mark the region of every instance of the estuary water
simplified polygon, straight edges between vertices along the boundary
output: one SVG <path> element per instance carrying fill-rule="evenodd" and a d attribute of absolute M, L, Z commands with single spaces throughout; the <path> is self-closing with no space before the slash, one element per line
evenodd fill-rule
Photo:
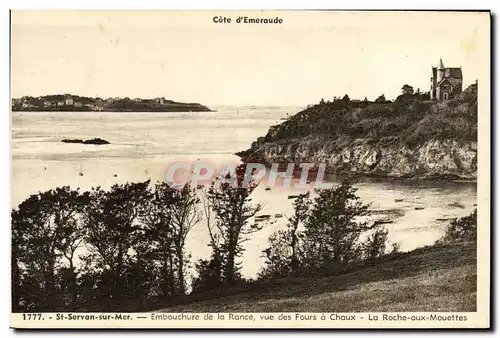
<path fill-rule="evenodd" d="M 286 117 L 299 111 L 305 107 L 249 107 L 217 106 L 214 112 L 159 113 L 55 112 L 12 112 L 11 208 L 15 207 L 31 194 L 65 185 L 86 190 L 94 186 L 108 187 L 115 183 L 136 182 L 150 178 L 152 181 L 163 180 L 169 164 L 179 161 L 207 161 L 219 166 L 229 163 L 239 163 L 239 158 L 233 154 L 249 148 L 253 141 L 266 134 L 270 126 L 281 123 Z M 468 215 L 474 208 L 477 192 L 475 183 L 379 180 L 362 180 L 357 184 L 358 194 L 364 203 L 371 203 L 371 208 L 382 213 L 386 210 L 397 216 L 392 223 L 385 224 L 389 231 L 389 240 L 398 244 L 403 252 L 421 246 L 431 244 L 441 236 L 448 221 L 443 219 Z M 293 213 L 292 202 L 287 196 L 295 193 L 281 186 L 267 190 L 260 185 L 254 192 L 253 201 L 264 206 L 261 214 L 271 214 L 270 221 L 245 244 L 242 273 L 249 277 L 255 275 L 263 263 L 261 253 L 267 246 L 267 239 L 270 233 L 286 225 L 286 215 Z M 207 225 L 202 222 L 195 226 L 189 236 L 187 245 L 194 259 L 209 257 Z M 96 137 L 107 139 L 111 145 L 90 145 L 61 143 L 63 138 L 90 139 Z M 83 176 L 78 175 L 81 169 Z"/>

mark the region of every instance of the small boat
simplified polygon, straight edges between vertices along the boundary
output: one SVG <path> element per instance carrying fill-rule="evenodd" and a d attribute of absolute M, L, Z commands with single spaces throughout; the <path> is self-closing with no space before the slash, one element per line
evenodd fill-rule
<path fill-rule="evenodd" d="M 415 207 L 415 210 L 422 210 L 425 208 L 423 207 Z"/>
<path fill-rule="evenodd" d="M 82 168 L 82 164 L 80 170 L 79 175 L 79 176 L 83 176 Z"/>
<path fill-rule="evenodd" d="M 460 203 L 456 201 L 455 201 L 452 203 L 448 204 L 449 207 L 456 208 L 464 209 L 466 207 Z"/>
<path fill-rule="evenodd" d="M 420 199 L 422 197 L 418 196 L 416 197 L 414 198 L 416 199 Z"/>
<path fill-rule="evenodd" d="M 290 195 L 289 194 L 288 199 L 294 199 L 300 197 L 297 195 Z"/>
<path fill-rule="evenodd" d="M 395 199 L 395 202 L 402 202 L 403 201 L 402 197 L 401 199 Z"/>
<path fill-rule="evenodd" d="M 270 219 L 271 217 L 271 215 L 260 215 L 255 217 L 256 221 L 258 219 L 262 220 L 266 219 Z"/>
<path fill-rule="evenodd" d="M 477 206 L 477 203 L 474 203 L 473 206 Z"/>
<path fill-rule="evenodd" d="M 437 218 L 436 221 L 450 221 L 455 219 L 456 218 L 449 217 L 447 218 Z"/>
<path fill-rule="evenodd" d="M 197 189 L 202 189 L 203 187 L 203 185 L 197 185 Z"/>
<path fill-rule="evenodd" d="M 268 191 L 272 189 L 270 187 L 266 187 L 265 190 Z"/>
<path fill-rule="evenodd" d="M 275 218 L 280 218 L 284 216 L 281 214 L 275 214 Z"/>
<path fill-rule="evenodd" d="M 404 211 L 401 209 L 379 209 L 377 210 L 370 210 L 370 213 L 376 215 L 389 215 L 393 217 L 401 217 L 405 215 L 405 211 Z"/>
<path fill-rule="evenodd" d="M 114 173 L 113 177 L 117 177 L 119 175 L 115 174 Z"/>

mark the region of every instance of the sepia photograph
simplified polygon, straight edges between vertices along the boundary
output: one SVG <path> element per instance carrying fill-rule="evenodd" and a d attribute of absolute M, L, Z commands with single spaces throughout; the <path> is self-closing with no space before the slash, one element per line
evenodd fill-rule
<path fill-rule="evenodd" d="M 368 327 L 490 327 L 490 11 L 323 11 L 11 10 L 10 15 L 10 64 L 11 176 L 10 209 L 11 327 Z"/>

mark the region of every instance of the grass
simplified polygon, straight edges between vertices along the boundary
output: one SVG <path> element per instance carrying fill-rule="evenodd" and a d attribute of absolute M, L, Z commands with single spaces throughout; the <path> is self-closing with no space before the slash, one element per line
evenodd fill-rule
<path fill-rule="evenodd" d="M 359 267 L 350 272 L 334 276 L 329 276 L 288 279 L 262 286 L 260 290 L 247 291 L 226 296 L 222 295 L 216 298 L 189 302 L 159 310 L 166 312 L 366 312 L 405 311 L 410 312 L 427 311 L 460 312 L 476 310 L 476 248 L 474 243 L 460 243 L 448 245 L 439 245 L 418 249 L 408 253 L 402 253 L 384 257 L 376 265 Z"/>

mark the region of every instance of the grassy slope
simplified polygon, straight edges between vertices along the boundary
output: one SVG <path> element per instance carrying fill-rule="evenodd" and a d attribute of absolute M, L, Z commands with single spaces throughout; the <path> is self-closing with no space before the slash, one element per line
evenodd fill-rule
<path fill-rule="evenodd" d="M 353 272 L 335 276 L 295 279 L 282 282 L 279 286 L 260 291 L 248 291 L 239 294 L 174 306 L 160 311 L 173 312 L 358 312 L 413 311 L 476 311 L 476 252 L 475 245 L 468 243 L 429 247 L 391 257 L 387 257 L 374 266 L 361 268 Z"/>

